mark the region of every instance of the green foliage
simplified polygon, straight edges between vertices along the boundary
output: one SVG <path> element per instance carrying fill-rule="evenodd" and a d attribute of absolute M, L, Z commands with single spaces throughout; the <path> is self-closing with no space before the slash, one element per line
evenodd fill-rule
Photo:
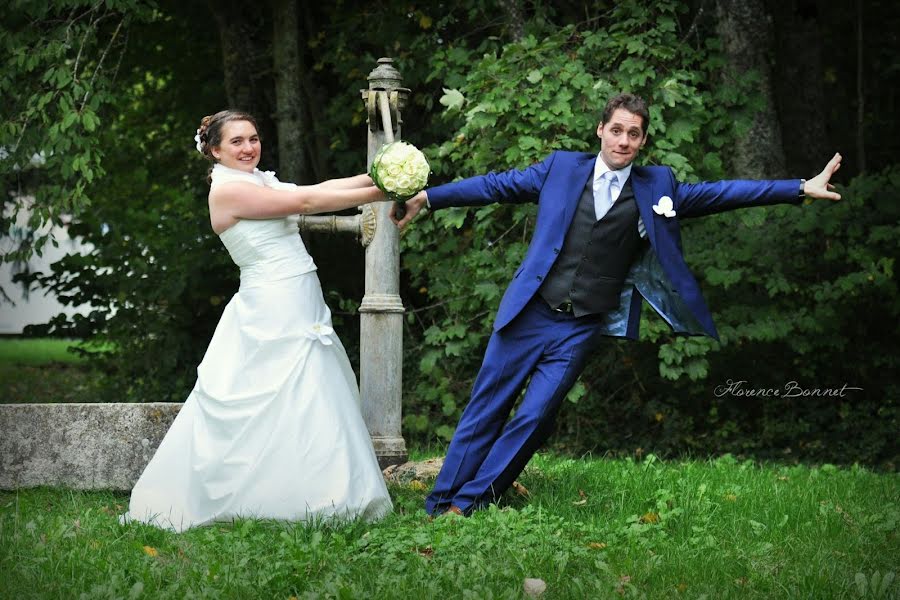
<path fill-rule="evenodd" d="M 807 396 L 761 401 L 739 408 L 733 398 L 711 401 L 720 408 L 718 424 L 735 428 L 730 440 L 737 447 L 756 452 L 777 448 L 813 457 L 874 462 L 896 459 L 898 450 L 892 432 L 897 430 L 900 389 L 893 374 L 898 370 L 897 324 L 900 310 L 894 266 L 897 254 L 896 241 L 900 233 L 897 186 L 900 182 L 900 166 L 890 167 L 881 173 L 858 177 L 841 189 L 841 202 L 815 201 L 802 206 L 762 209 L 763 223 L 747 226 L 728 214 L 706 221 L 690 232 L 704 244 L 688 254 L 697 271 L 706 273 L 709 302 L 716 310 L 723 344 L 721 352 L 710 356 L 711 383 L 720 384 L 728 379 L 746 380 L 751 388 L 781 388 L 783 396 L 790 381 L 803 389 L 855 387 L 859 389 L 831 398 Z M 740 273 L 735 283 L 709 280 L 710 267 Z M 724 256 L 719 249 L 727 247 L 732 250 Z"/>
<path fill-rule="evenodd" d="M 97 388 L 96 401 L 181 401 L 196 377 L 195 370 L 208 340 L 210 325 L 216 321 L 235 287 L 235 271 L 217 239 L 210 232 L 206 212 L 197 200 L 203 196 L 202 180 L 192 185 L 185 182 L 182 189 L 165 188 L 147 181 L 147 171 L 139 168 L 122 188 L 108 181 L 101 194 L 128 201 L 94 203 L 91 219 L 70 225 L 70 232 L 90 242 L 93 247 L 88 255 L 68 255 L 53 265 L 51 274 L 33 274 L 30 279 L 76 305 L 88 303 L 93 309 L 87 317 L 76 316 L 71 322 L 57 316 L 47 328 L 31 327 L 28 332 L 75 336 L 113 343 L 117 350 L 111 353 L 103 349 L 84 352 L 97 360 L 110 378 Z"/>
<path fill-rule="evenodd" d="M 31 210 L 27 231 L 19 233 L 20 246 L 3 250 L 0 261 L 24 260 L 48 241 L 41 228 L 45 223 L 60 224 L 64 216 L 76 214 L 90 206 L 89 185 L 106 173 L 104 165 L 105 149 L 97 146 L 94 135 L 110 116 L 118 99 L 116 80 L 130 25 L 153 19 L 153 12 L 146 2 L 134 0 L 31 2 L 19 0 L 4 8 L 4 27 L 0 28 L 0 47 L 4 51 L 0 69 L 0 94 L 4 99 L 4 125 L 0 129 L 0 181 L 3 187 L 3 204 L 12 203 L 12 211 L 3 210 L 0 229 L 8 232 L 17 207 L 26 206 Z"/>
<path fill-rule="evenodd" d="M 133 44 L 122 57 L 115 94 L 116 111 L 108 114 L 104 127 L 92 133 L 91 148 L 115 150 L 105 153 L 104 164 L 110 173 L 83 188 L 91 198 L 90 210 L 82 209 L 69 226 L 69 234 L 82 240 L 90 252 L 67 256 L 53 265 L 49 273 L 31 273 L 20 277 L 26 284 L 42 286 L 72 305 L 90 304 L 92 311 L 85 317 L 56 317 L 47 326 L 30 328 L 27 333 L 89 339 L 95 344 L 81 350 L 102 373 L 92 392 L 91 401 L 182 401 L 195 381 L 195 372 L 219 315 L 236 287 L 237 272 L 222 245 L 211 231 L 205 199 L 207 163 L 194 151 L 192 138 L 199 116 L 220 102 L 219 75 L 215 70 L 197 72 L 195 63 L 214 63 L 216 47 L 189 50 L 174 44 Z M 149 30 L 170 40 L 189 40 L 194 19 L 189 11 L 179 18 L 163 19 L 148 25 L 134 24 L 129 33 L 139 40 L 147 39 Z M 189 81 L 197 88 L 187 100 L 174 81 Z"/>
<path fill-rule="evenodd" d="M 478 512 L 469 519 L 446 517 L 429 521 L 421 508 L 429 481 L 390 486 L 395 512 L 379 523 L 303 524 L 240 520 L 175 534 L 139 524 L 120 526 L 117 520 L 128 498 L 111 493 L 52 490 L 26 490 L 0 494 L 0 596 L 5 598 L 62 597 L 109 598 L 259 597 L 272 598 L 521 598 L 524 578 L 540 578 L 547 583 L 547 598 L 681 597 L 736 598 L 799 598 L 896 597 L 897 536 L 900 519 L 896 474 L 879 474 L 859 468 L 764 466 L 726 456 L 714 461 L 664 462 L 651 455 L 642 460 L 574 460 L 539 454 L 519 480 L 531 493 L 527 500 L 513 493 L 503 505 Z"/>
<path fill-rule="evenodd" d="M 330 10 L 318 15 L 315 32 L 310 35 L 306 45 L 311 58 L 315 85 L 321 89 L 321 120 L 313 125 L 316 132 L 325 135 L 328 141 L 330 173 L 343 175 L 360 171 L 360 151 L 364 152 L 365 139 L 360 137 L 366 122 L 365 108 L 355 91 L 367 86 L 366 76 L 379 57 L 390 56 L 403 77 L 404 85 L 411 89 L 409 104 L 403 114 L 403 138 L 421 147 L 446 137 L 446 127 L 436 116 L 442 109 L 438 102 L 444 87 L 458 86 L 463 82 L 472 58 L 501 47 L 503 23 L 496 19 L 496 3 L 481 0 L 430 6 L 391 2 L 365 5 L 361 10 L 342 6 L 341 10 Z M 476 35 L 471 30 L 471 23 L 486 23 Z"/>

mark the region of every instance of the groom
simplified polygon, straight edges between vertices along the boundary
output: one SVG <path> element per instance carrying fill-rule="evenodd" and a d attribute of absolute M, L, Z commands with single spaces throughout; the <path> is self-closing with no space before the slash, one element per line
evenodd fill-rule
<path fill-rule="evenodd" d="M 682 257 L 679 220 L 743 207 L 800 202 L 805 196 L 840 200 L 828 182 L 841 163 L 837 153 L 818 176 L 810 180 L 749 181 L 741 180 L 691 184 L 679 183 L 670 168 L 661 166 L 642 167 L 632 164 L 648 138 L 649 112 L 643 98 L 622 93 L 608 101 L 596 132 L 600 142 L 600 154 L 558 151 L 532 167 L 475 177 L 427 189 L 406 202 L 407 215 L 395 223 L 402 228 L 426 205 L 435 210 L 452 206 L 478 206 L 498 202 L 539 204 L 535 231 L 525 258 L 502 299 L 481 368 L 432 491 L 425 503 L 430 515 L 452 512 L 465 515 L 501 496 L 551 432 L 554 416 L 604 334 L 637 339 L 641 304 L 644 299 L 679 333 L 718 335 L 698 285 Z M 524 386 L 526 392 L 512 419 L 506 422 Z"/>

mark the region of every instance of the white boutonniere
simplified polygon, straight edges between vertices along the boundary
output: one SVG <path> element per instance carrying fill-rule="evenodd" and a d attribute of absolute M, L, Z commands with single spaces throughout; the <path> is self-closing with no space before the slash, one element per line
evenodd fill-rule
<path fill-rule="evenodd" d="M 307 332 L 306 338 L 320 341 L 324 345 L 332 345 L 333 341 L 330 337 L 334 332 L 333 328 L 328 325 L 320 323 L 314 323 Z"/>
<path fill-rule="evenodd" d="M 663 196 L 659 199 L 657 204 L 652 206 L 653 211 L 657 214 L 670 218 L 676 216 L 672 199 L 668 196 Z"/>

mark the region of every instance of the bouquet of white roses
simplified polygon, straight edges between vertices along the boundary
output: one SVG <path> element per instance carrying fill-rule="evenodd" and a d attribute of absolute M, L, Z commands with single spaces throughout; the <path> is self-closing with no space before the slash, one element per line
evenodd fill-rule
<path fill-rule="evenodd" d="M 413 145 L 402 141 L 397 141 L 383 146 L 375 156 L 369 173 L 375 184 L 386 196 L 399 204 L 395 213 L 401 219 L 406 200 L 413 197 L 426 186 L 430 170 L 430 167 L 423 153 Z"/>

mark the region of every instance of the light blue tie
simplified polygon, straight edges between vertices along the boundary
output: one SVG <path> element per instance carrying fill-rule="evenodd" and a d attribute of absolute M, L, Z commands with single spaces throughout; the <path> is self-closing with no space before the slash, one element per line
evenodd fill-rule
<path fill-rule="evenodd" d="M 596 220 L 602 219 L 612 206 L 613 202 L 613 186 L 617 184 L 617 179 L 615 175 L 612 171 L 608 171 L 601 176 L 596 196 L 594 199 Z"/>

